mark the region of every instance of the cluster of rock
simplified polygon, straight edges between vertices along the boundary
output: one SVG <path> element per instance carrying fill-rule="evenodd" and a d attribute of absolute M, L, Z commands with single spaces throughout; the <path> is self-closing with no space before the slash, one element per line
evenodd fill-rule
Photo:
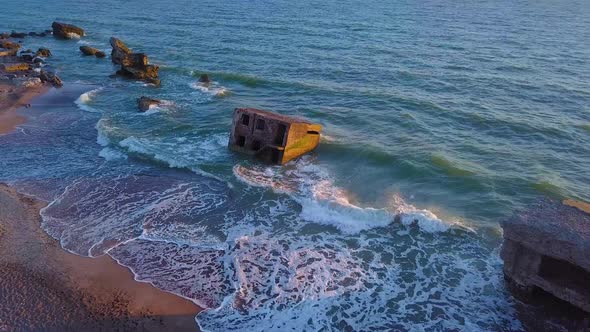
<path fill-rule="evenodd" d="M 11 36 L 21 37 L 23 34 L 14 32 L 10 34 L 5 33 L 0 35 L 0 79 L 13 81 L 25 87 L 32 87 L 46 82 L 56 87 L 61 87 L 63 84 L 60 78 L 54 74 L 41 68 L 45 58 L 51 56 L 51 51 L 46 48 L 40 48 L 35 52 L 29 49 L 24 51 L 18 52 L 22 44 L 10 41 Z"/>
<path fill-rule="evenodd" d="M 567 201 L 563 204 L 550 200 L 544 200 L 531 205 L 527 210 L 521 211 L 502 223 L 504 234 L 504 242 L 502 247 L 501 256 L 504 261 L 504 275 L 512 287 L 522 293 L 530 293 L 538 289 L 542 290 L 585 311 L 590 313 L 590 212 L 584 204 L 572 204 Z"/>
<path fill-rule="evenodd" d="M 158 76 L 159 66 L 155 65 L 149 63 L 147 55 L 143 53 L 133 53 L 119 38 L 111 37 L 110 42 L 112 49 L 111 58 L 112 62 L 121 66 L 117 73 L 119 75 L 145 81 L 160 86 L 160 80 Z"/>

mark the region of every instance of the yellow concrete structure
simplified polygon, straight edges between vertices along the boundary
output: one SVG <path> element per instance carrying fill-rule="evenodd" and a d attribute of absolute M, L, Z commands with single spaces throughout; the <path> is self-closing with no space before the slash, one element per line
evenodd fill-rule
<path fill-rule="evenodd" d="M 252 108 L 237 108 L 234 112 L 231 132 L 228 146 L 231 150 L 255 156 L 267 162 L 283 165 L 287 162 L 315 149 L 319 143 L 320 137 L 321 125 L 312 123 L 306 120 Z"/>

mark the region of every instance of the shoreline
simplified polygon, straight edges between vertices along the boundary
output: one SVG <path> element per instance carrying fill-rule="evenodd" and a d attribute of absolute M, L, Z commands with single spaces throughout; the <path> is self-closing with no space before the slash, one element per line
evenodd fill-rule
<path fill-rule="evenodd" d="M 18 110 L 23 107 L 25 107 L 33 100 L 48 92 L 51 88 L 46 83 L 39 86 L 32 87 L 16 86 L 7 82 L 0 81 L 0 135 L 8 134 L 12 132 L 20 125 L 27 121 L 26 117 L 18 114 Z"/>
<path fill-rule="evenodd" d="M 0 296 L 8 303 L 18 304 L 0 310 L 0 329 L 53 329 L 58 330 L 83 328 L 87 330 L 118 329 L 138 329 L 152 331 L 174 330 L 183 331 L 199 331 L 194 317 L 201 309 L 195 303 L 176 295 L 163 291 L 148 283 L 137 281 L 131 270 L 119 264 L 107 254 L 96 258 L 79 256 L 66 251 L 41 228 L 39 211 L 47 204 L 19 193 L 13 188 L 0 183 L 0 259 L 0 275 L 3 281 L 0 287 Z"/>

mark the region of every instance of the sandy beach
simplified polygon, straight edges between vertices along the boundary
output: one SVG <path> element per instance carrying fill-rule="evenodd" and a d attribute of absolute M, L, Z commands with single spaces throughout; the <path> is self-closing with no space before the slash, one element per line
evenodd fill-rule
<path fill-rule="evenodd" d="M 169 293 L 161 291 L 149 284 L 135 281 L 131 272 L 106 255 L 98 258 L 86 258 L 63 251 L 57 241 L 47 235 L 40 227 L 39 210 L 44 207 L 44 203 L 22 195 L 4 184 L 0 184 L 0 274 L 2 281 L 0 285 L 0 298 L 11 305 L 3 306 L 0 312 L 0 330 L 29 330 L 34 329 L 69 330 L 133 329 L 154 331 L 175 330 L 196 330 L 195 315 L 200 309 L 192 302 Z"/>
<path fill-rule="evenodd" d="M 15 86 L 7 82 L 0 82 L 0 135 L 8 133 L 12 131 L 19 125 L 25 122 L 26 118 L 16 112 L 20 107 L 24 107 L 32 101 L 36 97 L 46 92 L 51 88 L 47 84 L 29 88 L 20 86 Z"/>

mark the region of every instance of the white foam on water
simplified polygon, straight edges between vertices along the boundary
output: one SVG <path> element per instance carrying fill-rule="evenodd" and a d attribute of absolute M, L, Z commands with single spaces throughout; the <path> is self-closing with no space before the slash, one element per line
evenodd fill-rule
<path fill-rule="evenodd" d="M 169 111 L 175 107 L 176 107 L 176 105 L 173 101 L 165 100 L 160 100 L 160 104 L 155 104 L 149 105 L 149 109 L 141 114 L 141 115 L 146 116 L 162 112 L 166 112 Z"/>
<path fill-rule="evenodd" d="M 217 162 L 227 156 L 227 134 L 213 134 L 208 137 L 195 139 L 189 141 L 185 138 L 181 137 L 174 137 L 165 139 L 151 138 L 139 138 L 131 136 L 119 142 L 120 146 L 126 149 L 130 152 L 141 154 L 165 163 L 174 168 L 198 168 L 199 165 Z"/>
<path fill-rule="evenodd" d="M 108 147 L 104 147 L 99 153 L 99 156 L 103 158 L 108 161 L 122 160 L 127 159 L 127 155 L 113 148 Z"/>
<path fill-rule="evenodd" d="M 99 111 L 88 105 L 91 105 L 93 100 L 99 92 L 103 90 L 103 88 L 101 87 L 84 93 L 79 96 L 75 102 L 76 105 L 81 109 L 85 111 L 92 112 L 99 112 Z"/>
<path fill-rule="evenodd" d="M 226 96 L 230 94 L 230 91 L 226 88 L 222 86 L 218 86 L 216 82 L 212 82 L 208 85 L 204 85 L 203 83 L 198 82 L 194 82 L 189 84 L 191 88 L 203 92 L 203 93 L 218 97 L 222 97 Z"/>
<path fill-rule="evenodd" d="M 407 204 L 400 198 L 396 201 L 396 206 L 383 208 L 367 207 L 361 207 L 350 202 L 350 194 L 336 185 L 327 170 L 314 163 L 309 156 L 305 156 L 283 167 L 254 165 L 250 166 L 238 165 L 234 166 L 233 173 L 239 180 L 251 186 L 271 188 L 274 192 L 288 194 L 302 206 L 301 217 L 307 220 L 333 226 L 346 233 L 357 233 L 363 230 L 378 227 L 384 227 L 393 222 L 395 216 L 399 214 L 401 222 L 406 226 L 415 223 L 423 230 L 427 232 L 443 232 L 449 229 L 450 225 L 439 219 L 435 214 L 428 210 L 418 209 L 411 205 Z"/>

